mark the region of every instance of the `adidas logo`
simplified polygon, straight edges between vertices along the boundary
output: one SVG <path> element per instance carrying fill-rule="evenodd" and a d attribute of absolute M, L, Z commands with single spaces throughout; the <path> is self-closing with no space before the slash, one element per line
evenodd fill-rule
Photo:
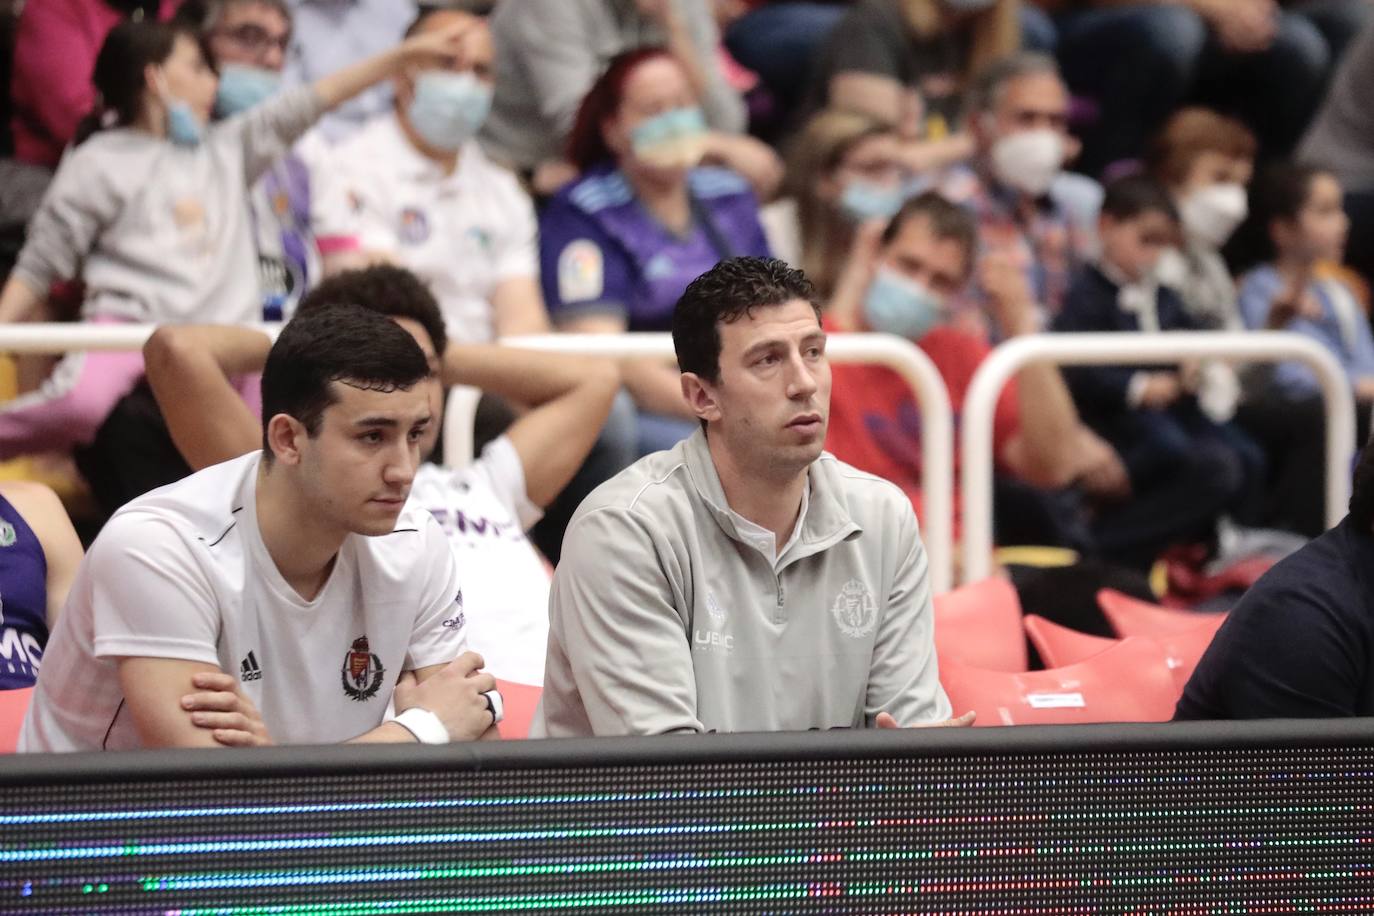
<path fill-rule="evenodd" d="M 262 675 L 262 671 L 256 659 L 254 651 L 250 651 L 247 655 L 241 662 L 240 668 L 241 674 L 241 681 L 247 682 L 261 679 Z"/>

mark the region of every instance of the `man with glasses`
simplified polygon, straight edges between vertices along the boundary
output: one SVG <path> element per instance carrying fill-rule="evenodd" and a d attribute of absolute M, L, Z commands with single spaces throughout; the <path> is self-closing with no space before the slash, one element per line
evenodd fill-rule
<path fill-rule="evenodd" d="M 1053 57 L 1026 52 L 1001 60 L 982 73 L 971 90 L 969 126 L 978 150 L 972 164 L 954 169 L 940 189 L 947 198 L 970 206 L 978 220 L 980 250 L 1005 256 L 1025 271 L 1031 292 L 1046 318 L 1058 313 L 1072 272 L 1085 263 L 1095 248 L 1095 223 L 1102 193 L 1095 181 L 1062 170 L 1079 145 L 1068 133 L 1069 96 Z M 978 291 L 980 304 L 986 304 L 986 291 Z M 994 337 L 1000 338 L 1006 331 L 992 327 Z"/>

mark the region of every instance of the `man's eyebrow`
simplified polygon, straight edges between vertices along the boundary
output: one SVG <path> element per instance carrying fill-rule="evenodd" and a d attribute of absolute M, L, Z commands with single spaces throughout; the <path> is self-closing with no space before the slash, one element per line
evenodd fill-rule
<path fill-rule="evenodd" d="M 777 338 L 770 338 L 757 342 L 746 349 L 743 355 L 748 357 L 762 351 L 785 345 L 787 341 Z"/>
<path fill-rule="evenodd" d="M 393 418 L 383 417 L 365 417 L 354 421 L 353 425 L 357 428 L 375 428 L 379 427 L 388 428 L 394 428 L 400 425 L 399 421 Z"/>

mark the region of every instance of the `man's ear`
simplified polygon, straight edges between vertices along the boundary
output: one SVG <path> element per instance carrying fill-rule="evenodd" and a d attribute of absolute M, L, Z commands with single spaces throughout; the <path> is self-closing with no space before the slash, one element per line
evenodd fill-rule
<path fill-rule="evenodd" d="M 680 377 L 683 397 L 694 416 L 709 423 L 720 419 L 721 414 L 715 386 L 695 373 L 683 372 Z"/>
<path fill-rule="evenodd" d="M 277 462 L 288 465 L 298 465 L 301 460 L 301 451 L 308 434 L 303 424 L 286 414 L 279 413 L 273 416 L 267 423 L 267 443 Z"/>

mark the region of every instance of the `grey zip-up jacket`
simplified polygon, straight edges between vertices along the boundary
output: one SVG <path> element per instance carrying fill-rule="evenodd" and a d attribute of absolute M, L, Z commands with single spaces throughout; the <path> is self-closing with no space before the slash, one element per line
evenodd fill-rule
<path fill-rule="evenodd" d="M 644 458 L 590 494 L 570 523 L 550 596 L 550 629 L 544 691 L 530 734 L 538 737 L 823 729 L 871 725 L 878 712 L 887 711 L 902 725 L 944 720 L 952 710 L 937 676 L 927 558 L 910 502 L 896 486 L 823 454 L 809 469 L 809 503 L 799 535 L 773 564 L 772 545 L 757 546 L 738 531 L 701 430 L 676 447 Z"/>

